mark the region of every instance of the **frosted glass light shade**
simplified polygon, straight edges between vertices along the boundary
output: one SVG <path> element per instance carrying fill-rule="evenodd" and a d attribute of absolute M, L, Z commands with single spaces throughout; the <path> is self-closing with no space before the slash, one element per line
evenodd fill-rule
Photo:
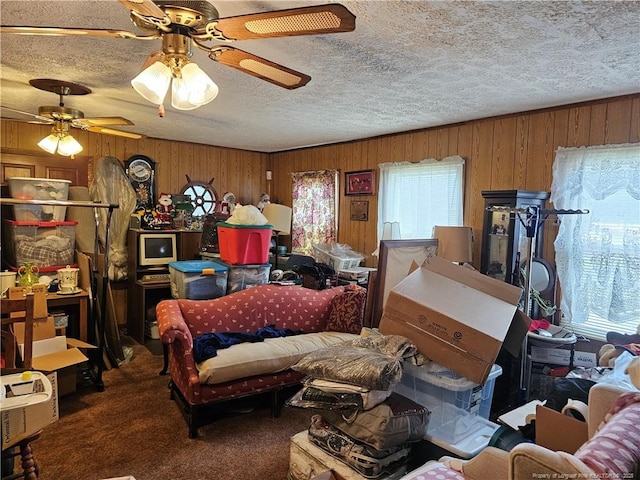
<path fill-rule="evenodd" d="M 172 77 L 171 70 L 168 66 L 161 62 L 155 62 L 144 70 L 131 81 L 132 87 L 145 99 L 154 104 L 159 105 L 163 103 L 169 87 Z"/>
<path fill-rule="evenodd" d="M 46 137 L 41 140 L 37 145 L 42 149 L 51 154 L 55 154 L 58 144 L 59 139 L 58 136 L 52 133 Z"/>
<path fill-rule="evenodd" d="M 59 140 L 58 147 L 58 154 L 65 156 L 69 156 L 74 155 L 80 153 L 83 149 L 82 145 L 71 135 L 67 135 Z"/>
<path fill-rule="evenodd" d="M 184 110 L 190 110 L 204 105 L 212 101 L 217 95 L 219 91 L 218 86 L 208 77 L 204 71 L 194 63 L 187 63 L 181 70 L 182 78 L 174 78 L 172 85 L 172 106 L 177 109 Z"/>

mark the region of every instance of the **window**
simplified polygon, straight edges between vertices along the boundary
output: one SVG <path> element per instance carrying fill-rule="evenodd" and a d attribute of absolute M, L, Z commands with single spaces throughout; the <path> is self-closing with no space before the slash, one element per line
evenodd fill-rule
<path fill-rule="evenodd" d="M 309 172 L 298 172 L 293 174 L 292 233 L 292 251 L 298 253 L 306 255 L 313 255 L 313 244 L 335 242 L 337 238 L 337 185 L 338 173 L 335 169 Z"/>
<path fill-rule="evenodd" d="M 563 323 L 571 326 L 575 332 L 604 341 L 607 332 L 636 333 L 640 317 L 640 144 L 618 145 L 558 149 L 553 167 L 553 180 L 550 197 L 556 209 L 586 209 L 590 213 L 579 215 L 559 215 L 561 223 L 555 245 L 557 270 L 562 293 L 561 309 Z"/>
<path fill-rule="evenodd" d="M 399 239 L 425 239 L 432 238 L 433 227 L 437 225 L 448 226 L 461 226 L 463 222 L 463 174 L 464 160 L 457 155 L 440 160 L 430 159 L 415 163 L 405 162 L 380 164 L 380 189 L 378 205 L 378 239 L 383 239 L 383 232 L 385 224 L 399 225 Z"/>

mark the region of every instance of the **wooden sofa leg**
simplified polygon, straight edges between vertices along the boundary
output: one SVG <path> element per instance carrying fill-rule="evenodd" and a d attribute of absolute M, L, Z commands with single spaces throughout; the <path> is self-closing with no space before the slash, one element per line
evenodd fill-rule
<path fill-rule="evenodd" d="M 271 414 L 272 418 L 277 418 L 279 417 L 281 413 L 280 395 L 280 391 L 279 389 L 272 391 L 271 398 Z"/>
<path fill-rule="evenodd" d="M 199 410 L 199 406 L 190 405 L 189 408 L 188 418 L 189 438 L 194 439 L 198 437 Z"/>

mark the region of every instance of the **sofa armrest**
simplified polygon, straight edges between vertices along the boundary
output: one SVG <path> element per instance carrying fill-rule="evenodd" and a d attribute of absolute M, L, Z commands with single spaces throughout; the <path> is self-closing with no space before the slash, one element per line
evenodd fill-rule
<path fill-rule="evenodd" d="M 593 471 L 581 461 L 573 455 L 565 452 L 555 452 L 544 447 L 531 443 L 523 443 L 515 446 L 509 454 L 509 474 L 507 478 L 511 479 L 552 478 L 568 478 L 593 478 Z"/>
<path fill-rule="evenodd" d="M 487 478 L 488 472 L 491 472 L 492 478 L 500 479 L 504 479 L 508 478 L 509 452 L 493 447 L 486 447 L 477 455 L 469 460 L 464 460 L 447 456 L 439 459 L 439 462 L 450 468 L 463 474 L 466 479 L 471 480 L 476 479 L 481 480 Z"/>
<path fill-rule="evenodd" d="M 164 344 L 170 344 L 176 341 L 184 343 L 185 350 L 190 350 L 193 346 L 193 338 L 185 320 L 177 300 L 163 300 L 156 305 L 156 313 L 160 338 Z"/>
<path fill-rule="evenodd" d="M 588 410 L 588 437 L 592 438 L 594 434 L 615 402 L 626 390 L 611 384 L 602 383 L 598 383 L 589 389 Z"/>

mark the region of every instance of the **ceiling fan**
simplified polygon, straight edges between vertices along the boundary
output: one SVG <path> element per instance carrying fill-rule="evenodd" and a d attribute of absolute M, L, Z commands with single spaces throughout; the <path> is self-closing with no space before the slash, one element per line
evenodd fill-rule
<path fill-rule="evenodd" d="M 54 133 L 68 132 L 70 127 L 78 128 L 87 131 L 98 133 L 120 136 L 139 140 L 144 135 L 108 128 L 108 126 L 116 126 L 135 125 L 129 120 L 122 117 L 85 117 L 82 111 L 64 106 L 64 97 L 70 95 L 85 95 L 91 93 L 91 89 L 85 86 L 74 83 L 52 79 L 33 79 L 28 82 L 35 88 L 54 93 L 59 96 L 59 104 L 55 106 L 41 106 L 36 114 L 4 106 L 1 107 L 3 111 L 7 111 L 34 118 L 30 123 L 39 123 L 52 124 Z"/>
<path fill-rule="evenodd" d="M 341 4 L 329 4 L 220 18 L 217 9 L 207 1 L 161 0 L 118 0 L 122 5 L 129 10 L 133 24 L 148 33 L 140 35 L 123 30 L 15 26 L 0 26 L 0 33 L 7 34 L 42 35 L 85 35 L 145 40 L 162 39 L 162 50 L 152 53 L 144 64 L 148 67 L 159 61 L 169 67 L 174 78 L 181 78 L 183 68 L 190 62 L 192 44 L 208 53 L 208 57 L 212 60 L 287 89 L 300 88 L 310 81 L 310 76 L 233 47 L 229 43 L 240 40 L 349 32 L 355 30 L 355 16 Z M 209 46 L 204 44 L 208 41 L 214 41 L 217 45 Z"/>

